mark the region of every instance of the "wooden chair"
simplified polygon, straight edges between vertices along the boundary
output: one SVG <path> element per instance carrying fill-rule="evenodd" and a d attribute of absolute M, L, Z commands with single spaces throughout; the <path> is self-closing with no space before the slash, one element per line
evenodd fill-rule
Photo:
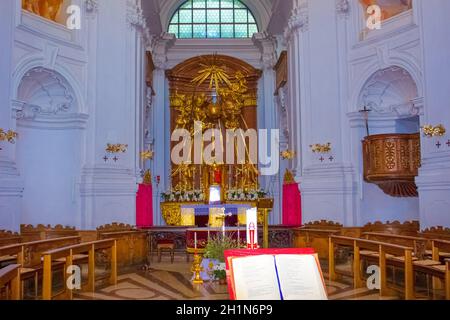
<path fill-rule="evenodd" d="M 175 243 L 173 240 L 163 240 L 165 239 L 157 241 L 157 247 L 158 261 L 161 262 L 162 256 L 162 252 L 167 251 L 170 253 L 171 258 L 171 262 L 172 264 L 174 263 Z"/>
<path fill-rule="evenodd" d="M 67 270 L 68 267 L 74 265 L 74 260 L 77 255 L 88 255 L 88 282 L 83 288 L 93 293 L 95 292 L 95 283 L 97 279 L 95 274 L 96 264 L 96 252 L 110 250 L 110 254 L 104 254 L 110 260 L 110 268 L 109 283 L 113 285 L 117 285 L 117 241 L 113 239 L 106 239 L 69 246 L 64 247 L 48 251 L 43 253 L 43 259 L 44 263 L 43 270 L 43 300 L 51 300 L 54 298 L 60 298 L 73 299 L 73 289 L 67 287 L 66 283 L 63 283 L 64 290 L 54 295 L 53 292 L 53 279 L 52 268 L 55 261 L 65 261 L 64 270 Z"/>
<path fill-rule="evenodd" d="M 20 289 L 21 288 L 20 283 L 20 265 L 16 264 L 13 264 L 0 269 L 0 290 L 5 288 L 6 296 L 6 300 L 12 299 L 13 300 L 19 300 L 21 296 Z"/>

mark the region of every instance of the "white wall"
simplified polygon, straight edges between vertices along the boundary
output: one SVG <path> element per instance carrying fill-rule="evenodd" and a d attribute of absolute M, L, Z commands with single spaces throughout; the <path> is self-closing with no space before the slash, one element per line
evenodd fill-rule
<path fill-rule="evenodd" d="M 70 30 L 60 23 L 55 23 L 21 10 L 21 1 L 6 0 L 1 2 L 1 36 L 4 49 L 1 53 L 2 72 L 0 76 L 0 123 L 2 128 L 17 130 L 20 135 L 16 145 L 7 145 L 0 153 L 0 228 L 18 230 L 20 223 L 32 223 L 65 224 L 88 229 L 115 221 L 135 224 L 135 198 L 136 184 L 140 169 L 139 152 L 143 149 L 142 125 L 145 97 L 144 72 L 144 52 L 149 39 L 139 0 L 101 0 L 88 3 L 82 0 L 72 0 L 70 3 L 80 5 L 82 24 L 80 30 Z M 34 97 L 23 94 L 19 89 L 30 70 L 44 68 L 55 75 L 73 97 L 74 103 L 67 109 L 55 109 L 49 101 L 56 100 L 61 93 L 57 90 L 41 90 L 41 95 L 49 99 L 39 99 L 39 89 Z M 119 161 L 104 163 L 106 143 L 123 143 L 129 145 L 127 153 L 119 156 Z"/>
<path fill-rule="evenodd" d="M 371 113 L 370 120 L 371 134 L 416 131 L 419 125 L 444 123 L 448 117 L 441 101 L 448 101 L 448 90 L 444 89 L 450 82 L 445 66 L 448 62 L 448 42 L 437 40 L 449 38 L 444 18 L 448 12 L 448 2 L 435 0 L 430 7 L 422 1 L 414 1 L 412 9 L 382 23 L 382 30 L 366 31 L 363 9 L 358 0 L 326 0 L 320 1 L 296 0 L 284 35 L 288 46 L 289 60 L 288 106 L 290 139 L 302 157 L 289 164 L 301 182 L 303 200 L 303 214 L 305 222 L 324 219 L 337 221 L 347 225 L 362 225 L 368 222 L 395 220 L 420 220 L 423 227 L 434 225 L 448 225 L 448 199 L 447 149 L 436 150 L 436 139 L 422 139 L 423 166 L 418 180 L 419 198 L 393 198 L 385 194 L 374 185 L 363 183 L 361 141 L 366 134 L 365 125 L 362 115 L 358 111 L 364 106 L 361 96 L 372 76 L 378 71 L 392 67 L 399 68 L 411 76 L 411 80 L 400 82 L 398 90 L 390 96 L 380 93 L 378 109 Z M 332 142 L 334 163 L 318 162 L 319 156 L 312 154 L 309 144 Z M 410 122 L 401 119 L 416 119 Z M 442 137 L 441 144 L 448 138 Z"/>

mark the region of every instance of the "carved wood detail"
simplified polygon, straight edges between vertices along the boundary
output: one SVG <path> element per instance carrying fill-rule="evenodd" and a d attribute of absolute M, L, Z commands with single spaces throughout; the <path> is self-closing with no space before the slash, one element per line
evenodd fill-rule
<path fill-rule="evenodd" d="M 418 174 L 418 170 L 421 164 L 420 141 L 420 135 L 418 134 L 388 134 L 374 135 L 364 138 L 363 144 L 364 178 L 366 182 L 377 184 L 382 189 L 384 193 L 394 197 L 418 197 L 417 188 L 415 184 L 415 178 Z"/>

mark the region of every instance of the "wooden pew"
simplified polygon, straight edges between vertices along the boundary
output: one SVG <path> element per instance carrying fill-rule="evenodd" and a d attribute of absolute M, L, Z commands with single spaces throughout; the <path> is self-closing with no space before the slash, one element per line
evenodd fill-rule
<path fill-rule="evenodd" d="M 21 238 L 18 234 L 11 231 L 1 230 L 0 231 L 0 247 L 12 244 L 20 243 L 21 242 Z"/>
<path fill-rule="evenodd" d="M 80 237 L 67 237 L 44 240 L 15 244 L 3 247 L 0 248 L 0 257 L 8 258 L 10 262 L 15 262 L 21 265 L 20 272 L 21 278 L 20 276 L 22 290 L 20 291 L 23 297 L 23 289 L 24 281 L 34 277 L 35 294 L 37 297 L 38 283 L 39 276 L 42 272 L 42 253 L 45 251 L 64 246 L 76 244 L 80 243 Z M 79 256 L 76 259 L 84 259 L 87 257 Z"/>
<path fill-rule="evenodd" d="M 73 299 L 73 290 L 67 287 L 66 283 L 63 284 L 64 288 L 63 292 L 59 293 L 55 296 L 53 294 L 53 281 L 52 268 L 53 262 L 64 259 L 65 263 L 65 272 L 68 267 L 74 265 L 74 256 L 81 254 L 88 254 L 88 282 L 85 289 L 95 293 L 95 283 L 96 279 L 95 272 L 95 253 L 101 250 L 111 250 L 111 254 L 109 256 L 111 270 L 109 280 L 110 284 L 117 285 L 117 241 L 113 239 L 107 239 L 84 243 L 76 245 L 64 247 L 48 251 L 43 254 L 44 259 L 43 282 L 43 300 L 51 300 L 55 297 L 61 297 L 69 299 Z"/>
<path fill-rule="evenodd" d="M 365 239 L 370 240 L 378 241 L 406 246 L 414 248 L 414 253 L 413 257 L 418 260 L 424 260 L 426 255 L 426 249 L 431 247 L 431 241 L 428 239 L 422 237 L 418 237 L 401 235 L 382 233 L 370 232 L 364 232 L 362 235 Z"/>
<path fill-rule="evenodd" d="M 450 259 L 446 258 L 442 259 L 442 253 L 450 253 L 450 241 L 444 240 L 432 240 L 432 260 L 436 263 L 429 265 L 414 265 L 415 270 L 421 272 L 428 274 L 433 276 L 433 289 L 440 289 L 442 284 L 437 280 L 441 279 L 444 283 L 445 289 L 445 296 L 447 300 L 450 300 Z"/>
<path fill-rule="evenodd" d="M 131 231 L 109 232 L 104 233 L 100 233 L 98 237 L 99 240 L 110 239 L 115 239 L 117 242 L 117 256 L 119 263 L 119 267 L 127 267 L 140 264 L 149 264 L 148 258 L 149 254 L 149 234 L 145 231 L 140 231 L 135 230 Z"/>
<path fill-rule="evenodd" d="M 303 226 L 299 228 L 294 228 L 294 246 L 298 248 L 310 247 L 314 249 L 318 254 L 319 258 L 324 259 L 328 258 L 328 242 L 329 236 L 335 234 L 339 234 L 343 226 L 341 224 L 330 221 L 322 220 L 308 223 Z"/>
<path fill-rule="evenodd" d="M 11 231 L 5 230 L 0 230 L 0 239 L 3 238 L 8 238 L 16 236 L 18 236 L 18 234 Z"/>
<path fill-rule="evenodd" d="M 434 227 L 428 228 L 420 232 L 420 236 L 425 238 L 432 239 L 443 240 L 450 241 L 450 228 L 445 228 L 441 226 L 436 226 L 438 227 Z"/>
<path fill-rule="evenodd" d="M 397 221 L 392 222 L 388 221 L 384 223 L 378 221 L 373 223 L 367 223 L 363 228 L 362 232 L 388 233 L 391 234 L 409 236 L 417 236 L 420 228 L 418 221 L 408 221 L 401 223 Z"/>
<path fill-rule="evenodd" d="M 17 237 L 4 238 L 0 238 L 0 247 L 6 246 L 9 245 L 16 244 L 21 242 L 21 237 L 19 236 L 15 236 Z"/>
<path fill-rule="evenodd" d="M 341 245 L 349 247 L 353 246 L 353 280 L 355 289 L 363 287 L 361 267 L 361 251 L 366 250 L 374 252 L 374 255 L 363 257 L 373 261 L 377 261 L 380 269 L 380 296 L 389 295 L 392 291 L 387 284 L 386 270 L 388 264 L 395 265 L 403 265 L 405 272 L 405 291 L 404 295 L 406 300 L 414 299 L 414 283 L 412 259 L 412 253 L 414 249 L 410 247 L 370 240 L 332 235 L 329 239 L 329 268 L 330 280 L 336 280 L 336 272 L 334 258 L 334 250 L 337 245 Z M 396 259 L 400 257 L 402 259 Z"/>
<path fill-rule="evenodd" d="M 130 225 L 116 222 L 97 227 L 97 240 L 110 239 L 117 239 L 117 254 L 120 267 L 126 267 L 141 264 L 149 264 L 149 235 L 147 231 L 143 230 L 138 230 Z"/>
<path fill-rule="evenodd" d="M 20 227 L 20 234 L 22 238 L 22 242 L 27 242 L 65 237 L 78 236 L 78 232 L 74 229 L 76 228 L 67 226 L 65 227 L 61 225 L 57 225 L 53 227 L 49 225 L 44 225 L 40 224 L 36 226 L 22 224 Z"/>
<path fill-rule="evenodd" d="M 5 289 L 6 293 L 6 299 L 19 300 L 21 296 L 20 291 L 20 265 L 16 264 L 13 264 L 0 269 L 0 290 Z"/>

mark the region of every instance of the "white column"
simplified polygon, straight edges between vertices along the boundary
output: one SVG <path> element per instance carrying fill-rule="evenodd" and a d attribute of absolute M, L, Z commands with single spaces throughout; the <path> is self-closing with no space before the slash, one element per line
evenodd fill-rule
<path fill-rule="evenodd" d="M 13 63 L 12 59 L 14 44 L 15 19 L 20 8 L 20 2 L 13 0 L 5 0 L 0 2 L 0 37 L 2 46 L 0 53 L 0 127 L 5 131 L 11 130 L 16 131 L 16 122 L 13 116 L 11 100 L 12 76 L 13 72 L 12 67 Z M 0 146 L 0 229 L 14 230 L 17 231 L 20 223 L 21 203 L 21 198 L 23 190 L 23 185 L 16 167 L 15 158 L 15 146 L 7 142 L 3 141 Z"/>
<path fill-rule="evenodd" d="M 424 88 L 425 93 L 423 125 L 430 124 L 434 126 L 441 124 L 447 129 L 447 133 L 444 137 L 422 138 L 422 165 L 416 182 L 418 186 L 420 201 L 420 220 L 422 229 L 433 226 L 441 226 L 450 227 L 450 216 L 449 212 L 450 204 L 450 133 L 450 91 L 448 87 L 450 82 L 450 58 L 450 29 L 448 25 L 450 10 L 450 1 L 444 0 L 430 0 L 426 1 L 415 1 L 420 16 L 421 42 L 423 50 Z"/>
<path fill-rule="evenodd" d="M 95 92 L 90 95 L 90 101 L 92 112 L 87 135 L 88 146 L 86 161 L 83 171 L 81 182 L 82 212 L 82 227 L 89 229 L 115 221 L 135 225 L 137 175 L 140 170 L 139 153 L 142 147 L 142 128 L 139 121 L 144 109 L 144 93 L 143 33 L 145 29 L 145 21 L 139 0 L 115 1 L 99 0 L 98 4 L 97 21 L 90 43 L 89 54 L 95 56 L 94 63 L 88 64 L 91 71 L 89 79 Z M 114 155 L 110 155 L 106 162 L 102 159 L 106 154 L 105 150 L 107 143 L 118 144 L 128 144 L 127 153 L 117 154 L 118 160 L 113 160 Z"/>
<path fill-rule="evenodd" d="M 153 130 L 154 142 L 154 152 L 155 152 L 152 171 L 153 176 L 160 176 L 161 180 L 158 188 L 154 188 L 153 201 L 154 220 L 154 225 L 158 226 L 166 224 L 162 217 L 160 205 L 161 200 L 160 196 L 161 192 L 165 192 L 170 186 L 170 181 L 169 177 L 171 172 L 170 143 L 170 111 L 168 101 L 169 88 L 165 73 L 168 66 L 167 55 L 167 51 L 175 43 L 175 38 L 173 34 L 163 33 L 156 40 L 152 52 L 155 66 L 154 77 L 154 88 L 156 95 L 154 99 L 152 110 L 152 124 L 151 129 Z"/>
<path fill-rule="evenodd" d="M 258 95 L 262 98 L 258 101 L 261 102 L 258 106 L 258 129 L 266 129 L 270 135 L 272 129 L 279 129 L 279 125 L 277 121 L 275 99 L 274 95 L 275 89 L 275 74 L 274 67 L 277 61 L 277 43 L 275 37 L 268 35 L 266 32 L 258 33 L 253 36 L 253 41 L 259 49 L 261 53 L 261 60 L 263 68 L 263 73 L 262 78 L 259 84 Z M 261 188 L 271 192 L 274 199 L 274 205 L 272 213 L 269 216 L 269 224 L 281 224 L 281 191 L 279 187 L 280 170 L 277 175 L 271 176 L 264 176 L 260 177 Z M 270 150 L 272 159 L 274 157 L 280 158 L 279 152 Z"/>
<path fill-rule="evenodd" d="M 349 158 L 344 156 L 344 138 L 349 133 L 341 128 L 349 124 L 345 118 L 346 108 L 345 99 L 347 92 L 341 84 L 347 82 L 345 68 L 339 67 L 347 65 L 345 48 L 346 46 L 345 29 L 342 22 L 343 6 L 336 6 L 336 0 L 313 1 L 309 0 L 298 0 L 295 4 L 285 35 L 287 41 L 289 53 L 288 107 L 290 120 L 290 141 L 299 155 L 291 165 L 296 171 L 296 179 L 301 182 L 303 218 L 304 222 L 325 219 L 339 222 L 348 225 L 356 225 L 356 221 L 354 212 L 355 190 L 353 169 L 348 163 Z M 331 153 L 322 156 L 311 152 L 310 144 L 325 144 L 329 142 L 333 145 Z"/>

